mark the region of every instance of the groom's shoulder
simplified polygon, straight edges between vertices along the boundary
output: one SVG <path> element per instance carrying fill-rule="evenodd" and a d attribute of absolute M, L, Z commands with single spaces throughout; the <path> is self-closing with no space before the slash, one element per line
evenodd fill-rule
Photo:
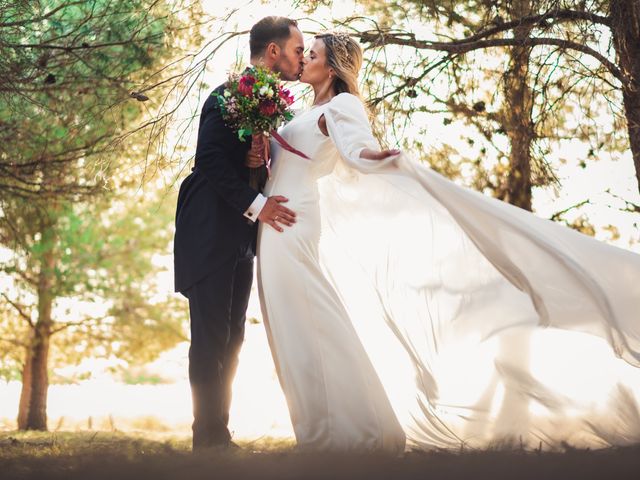
<path fill-rule="evenodd" d="M 226 80 L 225 82 L 217 86 L 212 92 L 212 94 L 215 93 L 222 94 L 227 86 L 228 86 L 228 82 Z"/>
<path fill-rule="evenodd" d="M 224 91 L 227 86 L 227 82 L 226 82 L 219 85 L 211 91 L 210 96 L 209 94 L 209 99 L 214 98 L 215 98 L 215 95 L 221 95 L 225 92 Z"/>
<path fill-rule="evenodd" d="M 203 112 L 208 111 L 214 108 L 217 108 L 219 103 L 216 95 L 222 95 L 227 85 L 226 82 L 213 89 L 206 99 L 202 107 Z"/>

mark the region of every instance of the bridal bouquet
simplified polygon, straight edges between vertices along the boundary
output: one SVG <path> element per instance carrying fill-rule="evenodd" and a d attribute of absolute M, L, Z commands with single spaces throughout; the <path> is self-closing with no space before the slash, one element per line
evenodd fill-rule
<path fill-rule="evenodd" d="M 294 99 L 289 90 L 285 89 L 280 82 L 278 74 L 265 68 L 257 67 L 250 67 L 241 74 L 232 74 L 222 95 L 214 93 L 217 98 L 226 124 L 237 131 L 239 139 L 243 141 L 254 133 L 268 133 L 275 129 L 284 122 L 292 119 L 293 115 L 289 108 Z"/>
<path fill-rule="evenodd" d="M 222 94 L 216 92 L 212 93 L 218 100 L 224 121 L 231 128 L 237 131 L 238 138 L 242 141 L 255 134 L 261 134 L 265 136 L 265 157 L 267 157 L 268 136 L 272 135 L 285 149 L 307 158 L 304 154 L 294 149 L 281 137 L 277 134 L 276 130 L 282 123 L 293 119 L 293 114 L 290 109 L 294 99 L 289 90 L 284 87 L 279 78 L 279 74 L 268 69 L 254 66 L 246 69 L 243 73 L 231 75 L 225 89 Z M 252 169 L 250 181 L 253 187 L 257 187 L 259 174 L 258 169 Z M 270 163 L 269 158 L 265 158 L 268 172 Z"/>

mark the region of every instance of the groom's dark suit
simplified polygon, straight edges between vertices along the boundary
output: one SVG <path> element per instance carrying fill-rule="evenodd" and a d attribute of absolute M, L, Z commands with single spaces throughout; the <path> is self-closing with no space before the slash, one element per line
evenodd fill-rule
<path fill-rule="evenodd" d="M 232 383 L 244 334 L 245 317 L 253 276 L 253 260 L 256 248 L 257 225 L 243 215 L 255 199 L 257 192 L 248 185 L 249 169 L 243 165 L 251 142 L 240 142 L 236 133 L 224 124 L 216 97 L 210 96 L 205 102 L 201 114 L 193 172 L 182 182 L 178 197 L 174 245 L 175 289 L 188 297 L 191 321 L 191 346 L 189 352 L 189 373 L 194 409 L 193 440 L 194 448 L 229 443 L 230 435 L 227 428 Z M 223 84 L 214 91 L 221 93 L 225 89 Z"/>

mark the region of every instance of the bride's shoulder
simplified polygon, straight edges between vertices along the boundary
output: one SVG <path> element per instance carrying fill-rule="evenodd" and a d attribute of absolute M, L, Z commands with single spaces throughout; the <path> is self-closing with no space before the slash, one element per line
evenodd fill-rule
<path fill-rule="evenodd" d="M 331 99 L 330 103 L 336 104 L 345 103 L 349 103 L 353 104 L 358 103 L 362 104 L 361 99 L 357 96 L 353 94 L 347 92 L 343 92 L 336 95 Z"/>
<path fill-rule="evenodd" d="M 364 105 L 360 97 L 347 92 L 343 92 L 333 97 L 329 103 L 330 108 L 340 109 L 341 110 L 345 109 L 352 110 L 354 109 L 359 110 L 364 110 Z"/>

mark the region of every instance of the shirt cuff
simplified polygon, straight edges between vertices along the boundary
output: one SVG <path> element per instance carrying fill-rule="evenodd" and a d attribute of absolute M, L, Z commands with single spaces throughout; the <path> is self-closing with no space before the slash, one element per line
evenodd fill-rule
<path fill-rule="evenodd" d="M 254 222 L 257 221 L 259 215 L 267 201 L 267 197 L 263 196 L 262 194 L 258 193 L 258 194 L 252 203 L 244 213 L 244 216 Z"/>

